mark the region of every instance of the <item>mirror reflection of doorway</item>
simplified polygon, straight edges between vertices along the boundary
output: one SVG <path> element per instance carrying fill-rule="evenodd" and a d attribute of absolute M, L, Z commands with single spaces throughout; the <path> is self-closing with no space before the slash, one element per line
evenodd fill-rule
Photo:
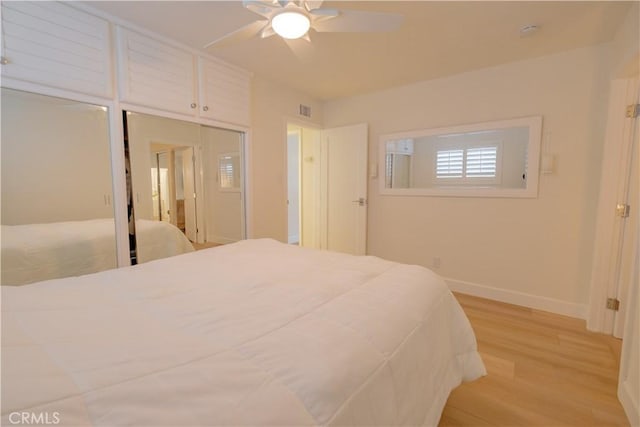
<path fill-rule="evenodd" d="M 171 223 L 179 229 L 193 242 L 197 242 L 197 222 L 195 188 L 195 159 L 193 147 L 155 143 L 150 143 L 151 157 L 151 192 L 153 211 L 153 219 L 157 221 L 165 221 Z"/>
<path fill-rule="evenodd" d="M 170 226 L 196 249 L 234 242 L 245 238 L 244 165 L 244 134 L 238 131 L 209 127 L 194 123 L 137 113 L 127 112 L 126 121 L 131 169 L 132 203 L 136 221 L 136 248 L 165 245 L 158 237 L 145 236 L 137 229 L 140 220 Z"/>
<path fill-rule="evenodd" d="M 159 221 L 166 221 L 171 222 L 171 211 L 169 207 L 170 202 L 169 185 L 169 174 L 168 153 L 164 152 L 155 153 L 152 157 L 151 179 L 152 183 L 153 219 Z"/>

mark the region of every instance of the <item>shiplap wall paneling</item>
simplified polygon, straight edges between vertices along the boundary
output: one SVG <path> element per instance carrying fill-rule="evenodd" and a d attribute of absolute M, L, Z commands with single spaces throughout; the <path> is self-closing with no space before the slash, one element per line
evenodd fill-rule
<path fill-rule="evenodd" d="M 2 78 L 11 78 L 108 98 L 113 97 L 113 89 L 111 72 L 110 35 L 109 23 L 105 20 L 58 2 L 12 2 L 2 2 L 2 55 L 8 62 L 2 66 Z"/>
<path fill-rule="evenodd" d="M 121 101 L 160 109 L 168 111 L 192 115 L 197 115 L 197 104 L 194 56 L 188 52 L 149 37 L 118 27 L 118 54 L 119 88 Z"/>
<path fill-rule="evenodd" d="M 204 57 L 199 57 L 200 116 L 224 122 L 246 125 L 250 125 L 250 73 Z"/>

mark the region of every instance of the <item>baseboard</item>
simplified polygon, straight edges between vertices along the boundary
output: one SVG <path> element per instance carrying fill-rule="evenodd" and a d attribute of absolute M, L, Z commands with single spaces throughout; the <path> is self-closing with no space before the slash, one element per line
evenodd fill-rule
<path fill-rule="evenodd" d="M 456 292 L 512 304 L 540 310 L 581 319 L 586 319 L 587 313 L 587 305 L 567 302 L 546 297 L 538 296 L 510 290 L 495 288 L 474 283 L 462 281 L 445 277 L 444 279 L 451 290 Z"/>
<path fill-rule="evenodd" d="M 624 410 L 629 422 L 631 426 L 640 426 L 640 409 L 637 405 L 636 399 L 634 399 L 629 389 L 629 383 L 625 381 L 619 384 L 618 391 L 618 398 Z"/>

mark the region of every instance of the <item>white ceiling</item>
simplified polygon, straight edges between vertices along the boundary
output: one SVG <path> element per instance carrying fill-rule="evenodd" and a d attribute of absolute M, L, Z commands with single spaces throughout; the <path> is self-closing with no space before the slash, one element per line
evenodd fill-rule
<path fill-rule="evenodd" d="M 256 38 L 223 48 L 209 48 L 207 52 L 265 77 L 285 84 L 321 99 L 344 97 L 430 79 L 595 44 L 611 41 L 632 2 L 524 1 L 495 2 L 475 1 L 326 1 L 322 7 L 402 13 L 406 18 L 400 30 L 390 33 L 316 33 L 311 31 L 311 45 L 302 39 L 289 44 L 277 36 L 264 39 Z M 92 1 L 86 4 L 197 49 L 212 41 L 260 17 L 245 9 L 239 1 Z M 527 24 L 538 24 L 541 30 L 528 37 L 521 37 L 518 29 Z"/>

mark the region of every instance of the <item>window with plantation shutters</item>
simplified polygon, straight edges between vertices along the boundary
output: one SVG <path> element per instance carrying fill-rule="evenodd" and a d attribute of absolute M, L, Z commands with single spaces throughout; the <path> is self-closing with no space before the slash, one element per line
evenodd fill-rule
<path fill-rule="evenodd" d="M 437 178 L 449 179 L 450 178 L 463 178 L 464 174 L 464 150 L 460 149 L 455 149 L 451 150 L 437 150 L 436 167 L 436 172 Z"/>
<path fill-rule="evenodd" d="M 492 178 L 496 177 L 497 149 L 496 145 L 489 147 L 484 147 L 470 148 L 466 150 L 465 171 L 465 176 L 469 178 Z"/>
<path fill-rule="evenodd" d="M 225 153 L 218 156 L 218 177 L 219 189 L 222 191 L 228 191 L 237 192 L 240 188 L 240 160 L 239 153 Z"/>
<path fill-rule="evenodd" d="M 471 184 L 488 185 L 500 183 L 499 159 L 500 153 L 500 143 L 483 144 L 483 145 L 471 144 L 454 148 L 446 147 L 437 149 L 435 155 L 435 175 L 436 181 L 440 184 L 463 184 L 467 185 Z"/>

